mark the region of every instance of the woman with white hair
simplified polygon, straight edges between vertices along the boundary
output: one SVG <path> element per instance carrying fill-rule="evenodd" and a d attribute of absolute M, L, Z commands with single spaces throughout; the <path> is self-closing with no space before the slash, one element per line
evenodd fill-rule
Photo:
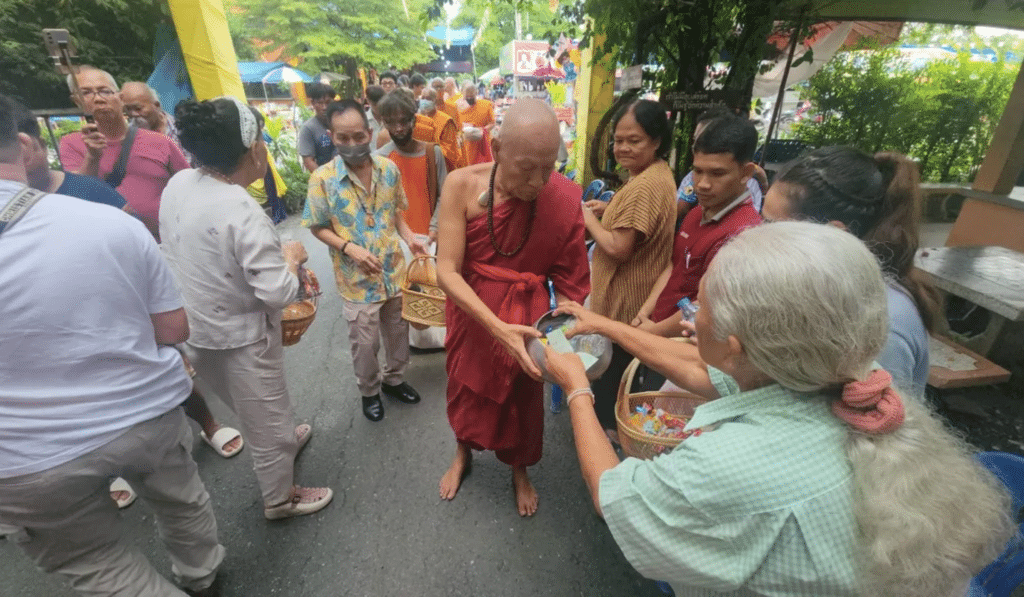
<path fill-rule="evenodd" d="M 685 429 L 692 433 L 673 451 L 647 462 L 631 458 L 619 463 L 594 413 L 593 400 L 579 357 L 547 351 L 547 366 L 566 393 L 582 472 L 594 502 L 629 561 L 644 575 L 668 580 L 679 595 L 781 595 L 929 597 L 963 595 L 971 578 L 997 556 L 1014 530 L 1005 489 L 918 400 L 904 400 L 891 386 L 891 376 L 874 363 L 887 338 L 886 289 L 877 261 L 857 237 L 831 226 L 787 221 L 748 229 L 720 250 L 701 283 L 695 330 L 697 347 L 654 336 L 571 305 L 564 308 L 578 319 L 573 333 L 604 333 L 685 390 L 711 400 L 697 408 Z"/>

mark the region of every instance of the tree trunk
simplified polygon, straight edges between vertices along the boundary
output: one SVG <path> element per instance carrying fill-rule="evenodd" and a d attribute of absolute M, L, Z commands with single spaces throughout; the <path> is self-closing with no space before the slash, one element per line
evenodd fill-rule
<path fill-rule="evenodd" d="M 777 0 L 750 0 L 743 6 L 737 19 L 741 31 L 729 46 L 732 57 L 729 72 L 724 84 L 724 88 L 737 93 L 736 105 L 731 107 L 748 112 L 752 99 L 752 88 L 760 67 L 768 37 L 772 33 L 781 2 Z M 800 35 L 795 26 L 790 35 Z"/>

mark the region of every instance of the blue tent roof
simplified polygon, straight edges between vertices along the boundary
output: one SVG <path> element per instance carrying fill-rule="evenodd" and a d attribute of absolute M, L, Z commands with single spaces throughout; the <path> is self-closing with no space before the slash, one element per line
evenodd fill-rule
<path fill-rule="evenodd" d="M 284 67 L 290 68 L 298 73 L 304 82 L 313 82 L 314 79 L 309 75 L 298 70 L 284 62 L 238 62 L 238 68 L 243 83 L 277 83 L 282 81 L 280 71 Z"/>
<path fill-rule="evenodd" d="M 472 27 L 468 27 L 459 29 L 451 29 L 441 24 L 426 32 L 427 37 L 437 41 L 448 46 L 470 46 L 477 31 Z"/>

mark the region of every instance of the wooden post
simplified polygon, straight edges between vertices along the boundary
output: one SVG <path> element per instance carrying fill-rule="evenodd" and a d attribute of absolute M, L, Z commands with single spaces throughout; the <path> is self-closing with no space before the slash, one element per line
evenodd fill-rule
<path fill-rule="evenodd" d="M 973 189 L 999 195 L 1008 195 L 1012 190 L 1018 177 L 1024 168 L 1024 65 L 1022 65 L 1004 112 L 995 132 L 990 146 L 973 185 Z"/>

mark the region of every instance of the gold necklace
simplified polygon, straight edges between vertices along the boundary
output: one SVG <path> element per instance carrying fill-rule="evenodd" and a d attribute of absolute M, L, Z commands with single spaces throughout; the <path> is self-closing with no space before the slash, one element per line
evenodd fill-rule
<path fill-rule="evenodd" d="M 365 223 L 368 229 L 374 229 L 376 222 L 373 211 L 368 211 L 363 201 L 359 200 L 357 202 L 365 217 Z M 373 182 L 373 173 L 371 169 L 370 186 L 370 190 L 367 191 L 367 199 L 372 202 L 372 207 L 376 207 L 377 186 Z"/>

